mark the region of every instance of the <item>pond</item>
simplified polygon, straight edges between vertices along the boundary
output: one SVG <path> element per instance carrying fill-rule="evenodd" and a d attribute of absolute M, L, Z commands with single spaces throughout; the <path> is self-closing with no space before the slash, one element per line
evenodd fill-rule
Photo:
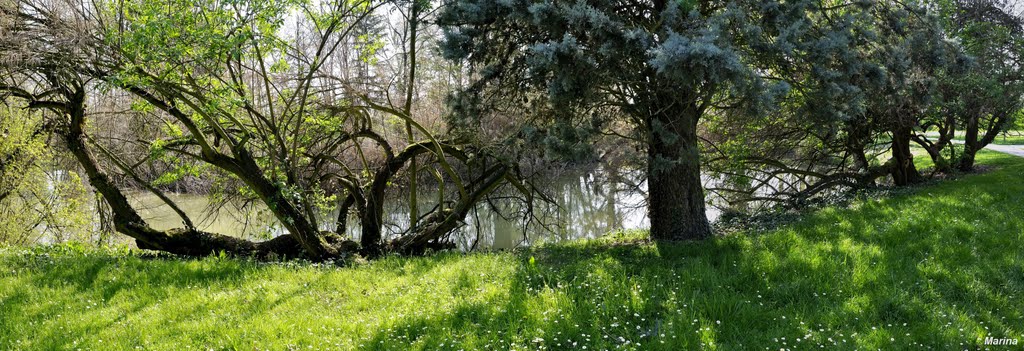
<path fill-rule="evenodd" d="M 520 203 L 500 200 L 479 206 L 467 216 L 464 226 L 448 238 L 461 250 L 486 249 L 506 249 L 546 242 L 553 242 L 598 237 L 619 229 L 637 229 L 649 227 L 643 193 L 606 180 L 598 173 L 587 173 L 557 177 L 546 181 L 543 191 L 553 200 L 555 204 L 539 204 L 535 209 L 536 220 L 527 221 L 517 214 L 521 208 Z M 201 230 L 259 240 L 283 234 L 282 225 L 260 204 L 243 207 L 213 203 L 208 196 L 184 194 L 168 194 L 192 219 Z M 156 229 L 168 229 L 182 226 L 180 218 L 168 207 L 152 194 L 139 192 L 130 196 L 144 218 Z M 397 236 L 408 227 L 409 208 L 401 200 L 391 202 L 386 210 L 385 233 L 390 236 Z M 351 217 L 346 233 L 350 238 L 359 239 L 358 221 Z M 720 213 L 714 206 L 708 206 L 708 220 L 716 220 Z M 421 206 L 420 214 L 427 212 L 434 205 L 426 203 Z M 434 194 L 422 193 L 419 199 L 434 199 Z M 333 227 L 323 225 L 325 230 L 333 230 Z M 643 189 L 647 186 L 641 182 L 639 188 Z M 335 218 L 330 213 L 325 218 Z M 321 222 L 333 223 L 333 219 Z"/>

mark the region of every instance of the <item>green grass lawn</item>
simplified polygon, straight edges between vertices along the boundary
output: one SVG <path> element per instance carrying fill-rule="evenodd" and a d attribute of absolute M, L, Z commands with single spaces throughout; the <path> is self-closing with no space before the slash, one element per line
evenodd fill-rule
<path fill-rule="evenodd" d="M 1024 135 L 1018 135 L 998 136 L 993 142 L 994 144 L 1003 145 L 1024 145 Z"/>
<path fill-rule="evenodd" d="M 1024 145 L 1024 135 L 1010 134 L 1012 135 L 1000 135 L 993 140 L 992 144 L 1001 145 Z M 954 140 L 964 141 L 962 137 L 958 137 Z"/>
<path fill-rule="evenodd" d="M 1007 133 L 998 135 L 993 142 L 993 144 L 1002 145 L 1024 145 L 1024 131 L 1011 131 Z M 954 139 L 956 140 L 963 141 L 964 132 L 956 132 Z M 929 136 L 936 139 L 939 134 L 934 133 Z"/>
<path fill-rule="evenodd" d="M 1024 338 L 1024 160 L 983 151 L 980 162 L 996 167 L 990 172 L 924 186 L 893 198 L 860 200 L 845 208 L 831 208 L 812 213 L 792 224 L 763 233 L 746 233 L 697 243 L 626 243 L 637 233 L 597 241 L 552 245 L 523 251 L 467 254 L 449 253 L 420 258 L 390 258 L 343 268 L 294 263 L 264 264 L 232 259 L 210 258 L 197 260 L 149 259 L 132 254 L 61 249 L 4 249 L 0 255 L 0 349 L 213 349 L 260 350 L 315 349 L 457 350 L 461 349 L 686 350 L 690 349 L 733 350 L 823 349 L 831 350 L 978 349 L 983 337 Z M 994 346 L 1008 351 L 1021 346 Z"/>

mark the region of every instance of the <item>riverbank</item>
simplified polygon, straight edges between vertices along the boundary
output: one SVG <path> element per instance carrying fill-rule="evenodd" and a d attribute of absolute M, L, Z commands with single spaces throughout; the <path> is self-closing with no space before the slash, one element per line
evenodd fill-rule
<path fill-rule="evenodd" d="M 1024 339 L 1024 183 L 1024 159 L 985 151 L 978 158 L 990 171 L 923 186 L 891 198 L 858 200 L 846 208 L 827 208 L 776 229 L 756 234 L 742 233 L 703 242 L 681 243 L 648 243 L 640 233 L 513 251 L 465 254 L 448 253 L 418 258 L 391 258 L 344 267 L 288 263 L 269 264 L 214 257 L 197 260 L 147 258 L 131 252 L 94 251 L 67 247 L 44 249 L 3 249 L 0 255 L 0 349 L 310 349 L 461 350 L 549 349 L 726 350 L 757 349 L 976 349 L 986 337 Z"/>

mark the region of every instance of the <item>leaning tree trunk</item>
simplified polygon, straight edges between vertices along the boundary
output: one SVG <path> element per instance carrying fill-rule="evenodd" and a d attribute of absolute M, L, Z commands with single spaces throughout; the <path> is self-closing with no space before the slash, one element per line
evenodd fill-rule
<path fill-rule="evenodd" d="M 892 130 L 892 163 L 890 171 L 895 184 L 899 186 L 904 186 L 920 182 L 922 178 L 913 161 L 913 155 L 910 150 L 912 133 L 912 129 L 908 127 L 899 127 Z"/>
<path fill-rule="evenodd" d="M 650 119 L 648 153 L 648 180 L 650 231 L 652 238 L 658 240 L 678 240 L 701 239 L 711 237 L 711 229 L 705 213 L 706 208 L 700 170 L 700 159 L 699 142 L 696 132 L 700 111 L 694 103 L 686 103 L 684 108 L 656 111 Z"/>
<path fill-rule="evenodd" d="M 956 129 L 956 115 L 946 110 L 946 119 L 942 122 L 931 125 L 938 126 L 939 132 L 939 138 L 934 142 L 930 142 L 925 136 L 915 134 L 911 139 L 925 149 L 932 161 L 937 172 L 946 173 L 953 171 L 953 165 L 950 158 L 946 158 L 942 153 L 951 143 L 955 135 Z"/>
<path fill-rule="evenodd" d="M 243 144 L 232 145 L 233 158 L 211 148 L 205 148 L 201 154 L 201 160 L 235 175 L 253 190 L 302 247 L 308 257 L 319 260 L 332 258 L 340 254 L 329 238 L 321 234 L 318 228 L 294 205 L 284 197 L 280 187 L 265 176 L 258 163 Z M 201 132 L 188 115 L 176 107 L 174 103 L 164 100 L 144 89 L 126 84 L 123 88 L 169 114 L 187 127 L 191 133 L 198 136 Z"/>
<path fill-rule="evenodd" d="M 306 217 L 298 207 L 285 198 L 279 186 L 273 183 L 263 175 L 263 171 L 258 165 L 256 161 L 245 148 L 239 147 L 236 151 L 236 162 L 231 163 L 242 170 L 236 173 L 268 206 L 273 214 L 298 241 L 309 256 L 315 259 L 324 259 L 331 258 L 339 254 L 317 227 Z"/>
<path fill-rule="evenodd" d="M 508 173 L 508 168 L 503 165 L 497 165 L 484 171 L 482 175 L 473 181 L 471 192 L 464 196 L 460 195 L 458 201 L 450 208 L 442 207 L 430 214 L 423 220 L 415 224 L 408 234 L 394 240 L 389 243 L 390 250 L 404 254 L 419 254 L 425 252 L 430 247 L 432 242 L 439 240 L 445 235 L 457 229 L 463 222 L 471 209 L 485 197 L 500 186 Z"/>
<path fill-rule="evenodd" d="M 933 162 L 936 171 L 942 173 L 948 173 L 953 170 L 950 163 L 942 154 L 942 152 L 949 143 L 941 140 L 932 144 L 928 144 L 919 138 L 915 137 L 915 141 L 926 151 Z"/>
<path fill-rule="evenodd" d="M 70 96 L 65 110 L 70 117 L 69 126 L 60 133 L 69 150 L 82 167 L 91 185 L 100 193 L 111 209 L 115 230 L 136 240 L 137 246 L 142 249 L 158 250 L 174 254 L 190 256 L 199 256 L 222 252 L 236 255 L 262 257 L 272 256 L 283 257 L 297 257 L 302 256 L 315 259 L 323 259 L 328 257 L 310 255 L 296 235 L 288 234 L 263 242 L 254 242 L 234 237 L 191 229 L 173 229 L 164 231 L 151 228 L 130 203 L 125 195 L 112 181 L 89 148 L 84 131 L 86 120 L 84 102 L 85 95 L 83 90 L 79 90 Z M 335 252 L 353 252 L 357 245 L 353 242 L 346 242 L 335 236 L 328 236 L 329 242 Z"/>
<path fill-rule="evenodd" d="M 432 153 L 436 156 L 445 155 L 459 159 L 466 163 L 468 160 L 464 152 L 451 145 L 431 140 L 417 143 L 411 145 L 397 155 L 389 157 L 387 161 L 376 171 L 370 184 L 362 193 L 362 203 L 357 205 L 361 226 L 361 236 L 360 241 L 363 253 L 371 257 L 381 255 L 386 248 L 383 238 L 383 222 L 385 197 L 387 188 L 393 177 L 409 162 L 418 155 L 425 153 Z M 414 227 L 418 223 L 409 223 Z"/>

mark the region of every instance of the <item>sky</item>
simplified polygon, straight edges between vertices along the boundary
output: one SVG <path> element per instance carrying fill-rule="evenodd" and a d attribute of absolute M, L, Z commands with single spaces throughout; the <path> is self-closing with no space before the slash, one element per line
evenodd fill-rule
<path fill-rule="evenodd" d="M 1017 12 L 1022 14 L 1023 16 L 1024 14 L 1024 0 L 1009 0 L 1009 1 L 1017 11 Z"/>

